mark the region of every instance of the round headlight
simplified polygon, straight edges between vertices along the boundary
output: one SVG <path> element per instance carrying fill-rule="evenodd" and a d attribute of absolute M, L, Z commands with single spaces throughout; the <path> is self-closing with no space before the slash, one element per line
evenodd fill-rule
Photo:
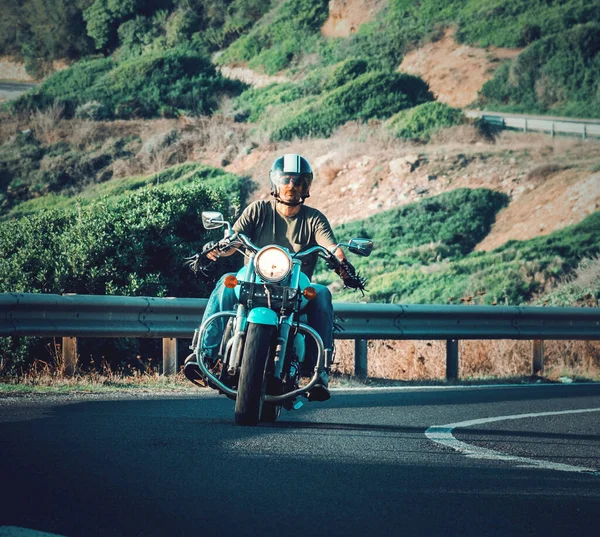
<path fill-rule="evenodd" d="M 291 271 L 292 263 L 290 256 L 281 248 L 274 246 L 269 246 L 261 250 L 257 255 L 255 259 L 255 265 L 256 271 L 260 278 L 267 282 L 278 282 L 284 279 Z"/>

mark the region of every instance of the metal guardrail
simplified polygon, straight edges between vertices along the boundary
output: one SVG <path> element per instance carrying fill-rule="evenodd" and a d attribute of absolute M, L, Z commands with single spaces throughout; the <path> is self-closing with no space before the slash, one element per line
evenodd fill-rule
<path fill-rule="evenodd" d="M 380 339 L 447 340 L 447 378 L 458 378 L 458 339 L 525 339 L 538 341 L 563 339 L 582 340 L 600 340 L 600 308 L 564 308 L 493 306 L 416 305 L 357 303 L 333 303 L 340 330 L 334 334 L 337 339 L 354 339 L 356 343 L 356 371 L 362 375 L 366 375 L 366 340 Z M 165 373 L 175 371 L 177 366 L 176 339 L 191 338 L 195 329 L 200 325 L 207 299 L 74 295 L 5 293 L 0 295 L 0 336 L 36 336 L 63 337 L 63 347 L 77 348 L 66 339 L 81 337 L 112 337 L 163 338 L 163 369 Z M 536 351 L 538 365 L 540 351 Z"/>
<path fill-rule="evenodd" d="M 600 122 L 581 120 L 572 120 L 564 118 L 545 118 L 514 115 L 503 113 L 497 113 L 466 111 L 468 117 L 480 118 L 483 122 L 500 129 L 514 129 L 526 132 L 534 131 L 547 133 L 554 137 L 557 134 L 574 135 L 579 136 L 584 139 L 591 137 L 600 137 Z"/>

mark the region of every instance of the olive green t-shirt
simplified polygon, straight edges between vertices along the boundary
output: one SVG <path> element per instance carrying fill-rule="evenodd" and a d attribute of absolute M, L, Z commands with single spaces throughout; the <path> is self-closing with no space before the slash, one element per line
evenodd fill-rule
<path fill-rule="evenodd" d="M 245 209 L 232 228 L 237 232 L 245 234 L 258 248 L 273 244 L 288 248 L 290 252 L 296 253 L 316 245 L 327 247 L 337 243 L 335 236 L 327 219 L 321 212 L 316 209 L 302 205 L 300 211 L 295 215 L 290 217 L 282 216 L 276 209 L 276 202 L 260 200 L 252 203 Z M 310 279 L 318 259 L 317 254 L 304 259 L 302 269 Z"/>

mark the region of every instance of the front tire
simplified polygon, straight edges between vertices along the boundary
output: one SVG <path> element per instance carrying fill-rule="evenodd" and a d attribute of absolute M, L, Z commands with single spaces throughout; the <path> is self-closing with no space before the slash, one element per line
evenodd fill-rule
<path fill-rule="evenodd" d="M 241 367 L 238 385 L 235 409 L 235 422 L 239 425 L 247 425 L 252 426 L 258 423 L 262 408 L 265 380 L 264 375 L 270 348 L 273 326 L 248 323 L 244 352 Z"/>

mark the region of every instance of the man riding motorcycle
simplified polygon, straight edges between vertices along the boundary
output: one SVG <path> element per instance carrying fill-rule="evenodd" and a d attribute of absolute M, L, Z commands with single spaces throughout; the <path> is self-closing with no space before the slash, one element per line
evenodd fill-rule
<path fill-rule="evenodd" d="M 271 193 L 274 199 L 255 201 L 248 206 L 233 226 L 234 231 L 245 235 L 260 248 L 272 243 L 287 248 L 292 252 L 298 252 L 314 245 L 320 245 L 333 252 L 337 242 L 327 218 L 319 211 L 304 204 L 310 193 L 313 176 L 311 166 L 305 158 L 296 154 L 286 154 L 274 160 L 269 173 Z M 307 322 L 322 338 L 325 350 L 325 369 L 320 372 L 319 380 L 308 395 L 309 401 L 324 401 L 330 398 L 328 383 L 333 350 L 333 309 L 331 293 L 327 287 L 317 284 L 310 284 L 316 291 L 316 297 L 305 310 Z M 236 299 L 234 292 L 223 285 L 227 274 L 220 279 L 210 297 L 205 312 L 205 318 L 217 312 L 233 309 Z M 206 331 L 202 344 L 205 363 L 214 364 L 225 325 L 223 321 L 213 323 Z M 342 249 L 337 248 L 334 254 L 340 262 L 335 269 L 346 287 L 364 290 L 364 281 L 356 275 L 355 269 L 347 260 Z M 203 256 L 214 262 L 220 257 L 232 255 L 236 248 L 221 252 L 217 242 L 208 242 L 203 249 Z M 197 365 L 191 360 L 186 360 L 184 371 L 189 380 L 201 381 L 201 375 Z M 310 278 L 314 270 L 318 257 L 314 256 L 303 261 L 302 271 Z M 307 348 L 308 366 L 314 368 L 314 342 L 310 341 Z"/>

